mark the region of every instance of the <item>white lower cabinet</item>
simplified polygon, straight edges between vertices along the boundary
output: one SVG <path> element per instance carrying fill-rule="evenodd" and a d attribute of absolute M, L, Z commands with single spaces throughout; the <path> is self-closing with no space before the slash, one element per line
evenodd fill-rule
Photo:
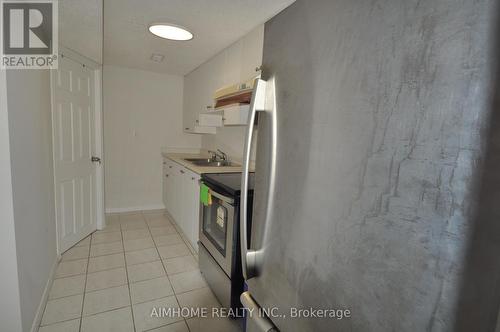
<path fill-rule="evenodd" d="M 182 228 L 183 218 L 183 193 L 184 189 L 183 182 L 184 167 L 174 163 L 173 171 L 172 200 L 172 215 L 179 226 Z"/>
<path fill-rule="evenodd" d="M 199 208 L 200 204 L 199 195 L 199 184 L 200 176 L 193 172 L 188 170 L 183 174 L 182 183 L 182 211 L 182 224 L 181 228 L 193 247 L 197 249 L 199 217 Z"/>
<path fill-rule="evenodd" d="M 164 159 L 163 198 L 166 208 L 191 244 L 197 251 L 198 247 L 198 235 L 200 197 L 199 186 L 200 175 L 199 175 L 176 163 L 168 159 Z"/>
<path fill-rule="evenodd" d="M 168 159 L 164 158 L 163 161 L 163 201 L 166 208 L 169 212 L 171 212 L 172 204 L 171 206 L 173 192 L 172 194 L 172 186 L 173 188 L 172 182 L 173 162 Z"/>
<path fill-rule="evenodd" d="M 162 192 L 163 202 L 166 208 L 168 209 L 167 204 L 167 199 L 168 193 L 167 195 L 168 183 L 168 179 L 169 175 L 167 161 L 164 157 L 163 162 L 162 181 Z"/>

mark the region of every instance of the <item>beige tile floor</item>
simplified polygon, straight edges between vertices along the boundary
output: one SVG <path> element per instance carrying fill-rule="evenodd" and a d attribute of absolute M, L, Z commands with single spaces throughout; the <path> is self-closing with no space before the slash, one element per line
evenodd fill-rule
<path fill-rule="evenodd" d="M 41 322 L 40 332 L 101 332 L 109 331 L 126 332 L 130 331 L 181 332 L 209 331 L 214 332 L 240 332 L 240 322 L 224 318 L 174 317 L 151 317 L 152 308 L 171 308 L 183 307 L 192 308 L 204 307 L 209 308 L 221 306 L 199 272 L 196 253 L 187 243 L 178 231 L 176 227 L 162 211 L 148 212 L 110 215 L 106 217 L 107 223 L 106 229 L 94 233 L 64 253 L 58 267 Z"/>

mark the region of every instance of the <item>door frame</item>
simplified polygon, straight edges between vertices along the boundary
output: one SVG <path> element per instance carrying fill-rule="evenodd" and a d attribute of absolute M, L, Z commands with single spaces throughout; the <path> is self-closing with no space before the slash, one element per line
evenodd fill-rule
<path fill-rule="evenodd" d="M 94 78 L 94 90 L 95 130 L 95 154 L 101 158 L 101 163 L 96 169 L 96 226 L 99 231 L 105 227 L 104 198 L 104 158 L 103 135 L 102 89 L 102 65 L 66 47 L 59 45 L 59 57 L 67 57 L 92 69 Z M 51 101 L 52 105 L 51 109 L 52 117 L 52 142 L 55 141 L 54 123 L 55 87 L 57 70 L 51 70 L 50 80 L 51 82 Z M 58 227 L 56 227 L 56 234 L 57 254 L 61 255 L 59 232 Z M 55 209 L 59 208 L 56 196 L 54 192 L 54 194 Z M 53 163 L 55 164 L 56 160 L 55 149 L 53 149 Z M 56 187 L 55 174 L 54 175 L 54 189 Z M 56 213 L 56 224 L 58 223 Z"/>

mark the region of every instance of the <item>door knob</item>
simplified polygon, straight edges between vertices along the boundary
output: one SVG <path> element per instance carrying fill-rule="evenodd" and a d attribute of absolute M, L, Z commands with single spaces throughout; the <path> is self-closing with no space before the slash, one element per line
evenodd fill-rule
<path fill-rule="evenodd" d="M 91 161 L 95 163 L 96 162 L 100 164 L 101 164 L 101 158 L 93 156 L 91 157 Z"/>

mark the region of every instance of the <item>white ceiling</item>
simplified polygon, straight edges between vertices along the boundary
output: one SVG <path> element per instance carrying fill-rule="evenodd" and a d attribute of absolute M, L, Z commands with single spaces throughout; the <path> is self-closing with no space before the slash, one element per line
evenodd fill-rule
<path fill-rule="evenodd" d="M 102 0 L 59 0 L 59 34 L 60 44 L 65 46 L 99 63 L 102 63 Z"/>
<path fill-rule="evenodd" d="M 121 66 L 172 74 L 185 75 L 210 58 L 285 8 L 296 0 L 114 0 L 104 0 L 104 64 Z M 153 22 L 167 22 L 187 27 L 194 35 L 194 40 L 183 42 L 165 40 L 152 35 L 147 31 L 148 25 Z M 149 60 L 153 53 L 165 54 L 165 59 L 161 64 Z"/>

